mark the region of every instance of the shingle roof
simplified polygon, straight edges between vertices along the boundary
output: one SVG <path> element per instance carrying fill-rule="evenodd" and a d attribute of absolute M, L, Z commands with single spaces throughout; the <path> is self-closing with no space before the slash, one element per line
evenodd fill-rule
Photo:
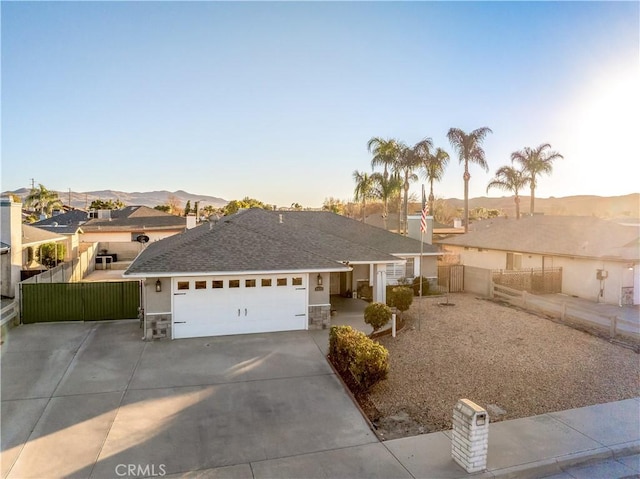
<path fill-rule="evenodd" d="M 22 227 L 22 242 L 23 246 L 33 244 L 37 244 L 47 242 L 52 242 L 64 240 L 65 238 L 57 234 L 38 228 L 29 225 L 23 224 Z"/>
<path fill-rule="evenodd" d="M 328 212 L 277 212 L 258 209 L 250 209 L 222 219 L 216 224 L 207 224 L 151 244 L 146 249 L 132 264 L 125 274 L 172 273 L 291 270 L 346 270 L 342 262 L 391 262 L 399 260 L 393 254 L 420 254 L 420 242 L 380 230 Z M 426 253 L 436 250 L 434 246 L 424 245 Z"/>
<path fill-rule="evenodd" d="M 95 218 L 88 221 L 82 227 L 83 231 L 87 232 L 106 231 L 128 231 L 181 229 L 186 227 L 186 218 L 169 214 L 155 209 L 144 206 L 128 206 L 118 210 L 111 210 L 111 218 Z"/>
<path fill-rule="evenodd" d="M 494 221 L 489 220 L 478 223 L 475 231 L 452 238 L 447 238 L 437 242 L 441 244 L 501 250 L 515 252 L 582 257 L 633 261 L 640 257 L 640 250 L 632 246 L 640 236 L 640 227 L 626 226 L 593 217 L 557 216 L 541 216 L 524 217 L 519 220 L 513 219 Z"/>
<path fill-rule="evenodd" d="M 88 212 L 81 210 L 71 210 L 71 211 L 38 221 L 32 224 L 32 226 L 60 234 L 74 234 L 80 229 L 82 225 L 88 221 Z"/>

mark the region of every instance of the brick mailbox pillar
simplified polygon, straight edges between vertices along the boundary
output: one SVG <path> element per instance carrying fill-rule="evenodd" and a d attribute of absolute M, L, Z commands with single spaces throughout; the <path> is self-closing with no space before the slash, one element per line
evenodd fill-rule
<path fill-rule="evenodd" d="M 489 419 L 487 411 L 468 399 L 460 399 L 454 408 L 453 415 L 452 448 L 452 458 L 469 473 L 473 473 L 482 471 L 486 469 L 488 444 L 488 433 Z"/>

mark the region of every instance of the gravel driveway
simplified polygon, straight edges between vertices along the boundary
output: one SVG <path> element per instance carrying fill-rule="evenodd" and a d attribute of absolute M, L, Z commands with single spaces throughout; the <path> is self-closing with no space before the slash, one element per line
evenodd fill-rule
<path fill-rule="evenodd" d="M 450 305 L 441 305 L 439 299 L 425 299 L 415 302 L 408 313 L 410 324 L 397 338 L 385 337 L 379 341 L 389 349 L 391 369 L 388 379 L 373 388 L 364 407 L 383 438 L 388 439 L 451 428 L 452 409 L 459 398 L 468 398 L 488 409 L 491 422 L 531 416 L 545 413 L 635 397 L 640 391 L 640 356 L 633 351 L 591 335 L 531 314 L 466 294 L 452 294 L 449 298 Z M 418 318 L 421 313 L 422 317 L 418 331 Z"/>

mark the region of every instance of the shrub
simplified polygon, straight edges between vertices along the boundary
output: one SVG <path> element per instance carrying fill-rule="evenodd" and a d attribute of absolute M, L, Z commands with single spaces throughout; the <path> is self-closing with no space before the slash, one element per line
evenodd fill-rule
<path fill-rule="evenodd" d="M 358 390 L 365 391 L 369 389 L 374 385 L 387 377 L 389 369 L 388 350 L 378 343 L 372 340 L 362 332 L 355 330 L 349 326 L 333 326 L 330 331 L 329 340 L 329 355 L 332 362 L 341 375 L 352 380 Z"/>
<path fill-rule="evenodd" d="M 365 308 L 364 313 L 364 321 L 373 327 L 374 332 L 378 330 L 388 323 L 392 316 L 391 309 L 386 304 L 380 303 L 371 303 Z"/>
<path fill-rule="evenodd" d="M 420 295 L 420 280 L 422 280 L 422 292 L 423 296 L 429 294 L 429 282 L 427 278 L 423 276 L 419 277 L 414 278 L 412 286 L 413 286 L 413 290 L 416 297 Z"/>
<path fill-rule="evenodd" d="M 399 286 L 392 289 L 392 297 L 391 301 L 393 305 L 393 307 L 397 308 L 401 313 L 409 309 L 413 301 L 414 292 L 411 288 L 403 286 Z"/>

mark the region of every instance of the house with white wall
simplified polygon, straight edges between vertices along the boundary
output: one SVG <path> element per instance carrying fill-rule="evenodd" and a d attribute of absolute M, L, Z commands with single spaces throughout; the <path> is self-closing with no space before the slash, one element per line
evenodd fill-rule
<path fill-rule="evenodd" d="M 640 304 L 640 228 L 592 217 L 534 215 L 517 219 L 502 219 L 478 221 L 473 231 L 466 234 L 437 241 L 447 254 L 458 255 L 461 264 L 495 270 L 517 270 L 555 268 L 562 268 L 562 293 L 598 302 L 621 305 L 628 304 Z"/>
<path fill-rule="evenodd" d="M 143 300 L 146 318 L 162 315 L 170 318 L 171 337 L 178 338 L 307 329 L 328 326 L 330 321 L 331 295 L 357 292 L 367 285 L 372 293 L 372 301 L 386 301 L 386 285 L 395 283 L 400 276 L 437 276 L 437 248 L 330 212 L 284 211 L 279 212 L 253 208 L 223 218 L 216 223 L 207 223 L 182 233 L 148 245 L 124 273 L 125 277 L 142 279 L 144 283 Z"/>

